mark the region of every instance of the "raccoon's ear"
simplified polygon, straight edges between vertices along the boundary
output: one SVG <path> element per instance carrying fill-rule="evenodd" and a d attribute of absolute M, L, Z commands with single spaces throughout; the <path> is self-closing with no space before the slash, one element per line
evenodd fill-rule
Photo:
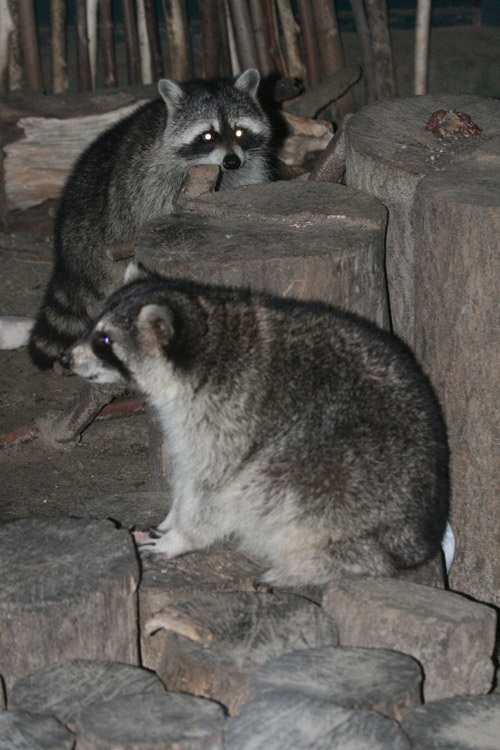
<path fill-rule="evenodd" d="M 234 83 L 235 88 L 244 93 L 255 99 L 260 81 L 260 75 L 257 69 L 251 68 L 240 74 Z"/>
<path fill-rule="evenodd" d="M 161 79 L 158 83 L 158 89 L 160 94 L 166 103 L 168 114 L 171 117 L 183 104 L 185 97 L 185 93 L 179 84 L 170 79 Z"/>
<path fill-rule="evenodd" d="M 138 318 L 138 330 L 149 346 L 166 346 L 172 338 L 174 331 L 172 311 L 166 306 L 155 304 L 148 304 L 143 307 L 140 312 Z"/>
<path fill-rule="evenodd" d="M 128 284 L 135 281 L 150 279 L 154 275 L 140 262 L 130 261 L 127 266 L 124 275 L 124 284 Z"/>

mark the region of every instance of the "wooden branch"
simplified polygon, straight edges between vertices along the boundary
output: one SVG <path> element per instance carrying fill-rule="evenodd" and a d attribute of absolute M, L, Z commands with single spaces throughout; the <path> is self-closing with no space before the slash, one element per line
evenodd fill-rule
<path fill-rule="evenodd" d="M 183 11 L 181 0 L 162 0 L 163 7 L 169 42 L 170 64 L 170 68 L 169 75 L 176 80 L 183 80 L 189 78 L 190 74 L 190 39 L 188 31 L 186 18 Z"/>
<path fill-rule="evenodd" d="M 103 38 L 103 47 L 105 67 L 105 81 L 106 87 L 117 87 L 118 81 L 113 31 L 113 21 L 111 0 L 101 0 L 101 26 Z"/>
<path fill-rule="evenodd" d="M 316 32 L 325 76 L 331 75 L 345 66 L 345 62 L 335 10 L 331 0 L 315 0 L 312 4 Z M 355 108 L 352 93 L 348 92 L 334 103 L 335 117 L 340 124 L 347 113 L 354 112 Z"/>
<path fill-rule="evenodd" d="M 299 42 L 299 29 L 296 23 L 291 6 L 290 0 L 276 0 L 284 36 L 286 52 L 287 53 L 288 71 L 289 75 L 304 80 L 306 79 L 306 68 L 301 56 Z"/>
<path fill-rule="evenodd" d="M 417 95 L 427 94 L 429 41 L 431 9 L 432 5 L 431 0 L 417 0 L 417 6 L 415 28 L 415 54 L 414 77 L 414 94 Z"/>
<path fill-rule="evenodd" d="M 352 115 L 347 114 L 343 122 L 317 161 L 309 176 L 309 180 L 316 180 L 340 183 L 345 173 L 346 167 L 345 134 L 345 125 Z"/>
<path fill-rule="evenodd" d="M 25 76 L 22 55 L 22 47 L 20 30 L 19 13 L 17 0 L 6 0 L 6 7 L 8 9 L 13 25 L 10 31 L 8 45 L 8 90 L 12 92 L 19 90 L 25 87 Z"/>
<path fill-rule="evenodd" d="M 91 86 L 92 90 L 96 90 L 97 58 L 97 24 L 98 0 L 86 0 L 87 10 L 87 25 L 88 45 L 90 72 Z"/>
<path fill-rule="evenodd" d="M 51 48 L 52 70 L 52 93 L 62 93 L 68 89 L 67 55 L 66 38 L 66 4 L 65 0 L 51 0 L 50 8 L 51 12 Z"/>
<path fill-rule="evenodd" d="M 217 0 L 198 0 L 200 14 L 201 28 L 201 57 L 202 77 L 209 78 L 219 75 L 220 53 L 221 40 L 220 29 L 217 14 Z"/>
<path fill-rule="evenodd" d="M 361 70 L 359 66 L 348 66 L 330 76 L 308 90 L 301 96 L 294 99 L 285 105 L 285 110 L 294 114 L 305 117 L 314 117 L 320 110 L 324 108 L 344 94 L 352 85 L 358 81 L 361 75 Z"/>
<path fill-rule="evenodd" d="M 371 104 L 377 100 L 375 62 L 371 36 L 363 4 L 363 0 L 350 0 L 363 59 L 363 76 L 365 91 L 365 104 Z"/>
<path fill-rule="evenodd" d="M 252 26 L 249 8 L 246 0 L 229 0 L 231 8 L 233 21 L 238 47 L 239 59 L 243 69 L 252 68 L 258 68 L 259 64 Z"/>
<path fill-rule="evenodd" d="M 128 78 L 129 84 L 135 84 L 139 83 L 140 76 L 139 59 L 139 51 L 137 35 L 137 28 L 133 4 L 133 0 L 122 0 L 122 8 L 127 56 Z"/>
<path fill-rule="evenodd" d="M 151 57 L 151 64 L 153 80 L 158 81 L 163 75 L 163 61 L 156 8 L 154 0 L 144 0 L 144 4 L 147 34 Z"/>
<path fill-rule="evenodd" d="M 280 43 L 280 38 L 277 15 L 276 8 L 274 0 L 264 0 L 264 8 L 267 25 L 268 41 L 271 58 L 276 69 L 281 76 L 288 76 L 288 70 L 283 55 Z"/>
<path fill-rule="evenodd" d="M 5 94 L 9 88 L 9 64 L 10 42 L 14 29 L 14 22 L 8 4 L 5 0 L 0 0 L 0 93 Z"/>
<path fill-rule="evenodd" d="M 147 30 L 145 13 L 144 0 L 136 0 L 137 24 L 139 47 L 139 51 L 141 66 L 141 79 L 143 84 L 149 84 L 153 82 L 152 67 L 152 59 Z"/>
<path fill-rule="evenodd" d="M 44 86 L 38 38 L 37 34 L 35 12 L 34 4 L 33 0 L 18 0 L 20 32 L 21 32 L 21 42 L 28 83 L 30 89 L 44 91 Z"/>
<path fill-rule="evenodd" d="M 318 40 L 317 40 L 314 26 L 313 11 L 311 5 L 311 0 L 297 0 L 298 9 L 302 32 L 307 69 L 307 79 L 310 86 L 317 84 L 321 78 L 320 60 L 318 54 Z"/>
<path fill-rule="evenodd" d="M 263 0 L 249 0 L 249 4 L 255 41 L 259 63 L 259 69 L 264 78 L 275 71 L 271 58 L 268 42 L 268 32 L 266 18 L 263 6 Z"/>
<path fill-rule="evenodd" d="M 378 99 L 386 99 L 395 97 L 398 93 L 392 54 L 392 47 L 389 30 L 387 0 L 364 0 L 370 28 L 374 52 Z"/>
<path fill-rule="evenodd" d="M 77 68 L 79 91 L 91 91 L 91 80 L 87 31 L 86 4 L 85 0 L 76 0 L 76 19 L 77 41 Z"/>

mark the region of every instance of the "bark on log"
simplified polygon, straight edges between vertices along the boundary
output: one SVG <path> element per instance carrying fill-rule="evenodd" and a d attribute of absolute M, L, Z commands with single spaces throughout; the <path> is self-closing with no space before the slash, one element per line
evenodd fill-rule
<path fill-rule="evenodd" d="M 5 750 L 15 750 L 19 749 L 28 750 L 32 748 L 38 750 L 72 750 L 75 746 L 75 736 L 54 718 L 50 716 L 33 716 L 25 711 L 0 711 L 0 749 Z"/>
<path fill-rule="evenodd" d="M 210 701 L 200 699 L 189 695 L 170 693 L 162 696 L 152 695 L 120 697 L 82 713 L 77 723 L 78 750 L 222 750 L 224 718 L 221 707 Z"/>
<path fill-rule="evenodd" d="M 262 664 L 287 652 L 329 645 L 337 645 L 338 637 L 334 622 L 316 604 L 291 594 L 224 593 L 198 596 L 163 610 L 152 618 L 150 627 L 163 627 L 167 632 L 157 672 L 168 691 L 182 691 L 214 700 L 224 705 L 230 715 L 237 714 L 253 695 L 248 685 L 249 678 Z"/>
<path fill-rule="evenodd" d="M 324 593 L 322 606 L 337 621 L 341 645 L 376 649 L 385 648 L 411 655 L 420 662 L 424 671 L 424 696 L 426 701 L 461 694 L 480 694 L 490 691 L 494 671 L 491 659 L 495 640 L 496 617 L 493 608 L 473 602 L 457 594 L 401 580 L 382 579 L 354 579 L 343 582 L 332 582 Z"/>
<path fill-rule="evenodd" d="M 31 714 L 50 715 L 74 732 L 76 728 L 76 723 L 81 713 L 118 697 L 125 698 L 131 696 L 139 697 L 145 695 L 165 695 L 165 690 L 159 678 L 150 671 L 126 664 L 109 661 L 96 661 L 84 659 L 76 659 L 59 662 L 28 674 L 16 682 L 9 696 L 9 705 L 10 709 L 24 710 Z"/>
<path fill-rule="evenodd" d="M 386 244 L 386 266 L 393 330 L 413 347 L 415 323 L 415 266 L 420 250 L 415 238 L 413 208 L 416 186 L 424 176 L 447 169 L 451 162 L 465 158 L 481 159 L 481 155 L 500 135 L 500 103 L 492 99 L 461 95 L 434 96 L 430 95 L 377 103 L 354 114 L 346 125 L 346 184 L 379 198 L 389 211 Z M 452 109 L 467 113 L 482 128 L 481 136 L 467 138 L 456 136 L 438 138 L 433 134 L 425 131 L 425 127 L 432 113 L 439 109 Z M 463 179 L 467 183 L 468 168 L 464 168 Z"/>
<path fill-rule="evenodd" d="M 319 111 L 338 99 L 353 85 L 358 81 L 361 75 L 361 69 L 357 66 L 349 66 L 340 70 L 323 80 L 315 86 L 309 89 L 302 95 L 293 99 L 284 106 L 285 110 L 296 115 L 308 117 L 314 117 Z"/>
<path fill-rule="evenodd" d="M 402 727 L 412 743 L 412 747 L 416 750 L 466 750 L 487 750 L 498 746 L 500 722 L 500 695 L 496 694 L 480 697 L 462 697 L 432 702 L 416 709 L 405 716 L 402 723 Z"/>
<path fill-rule="evenodd" d="M 33 670 L 66 658 L 91 657 L 138 663 L 135 587 L 138 582 L 138 565 L 129 532 L 117 529 L 109 522 L 57 518 L 53 519 L 28 519 L 5 524 L 0 530 L 1 577 L 3 584 L 0 605 L 0 650 L 4 656 L 2 668 L 7 690 L 22 676 Z"/>
<path fill-rule="evenodd" d="M 274 693 L 299 695 L 327 701 L 344 708 L 374 710 L 389 718 L 399 720 L 410 710 L 421 704 L 421 692 L 422 670 L 417 661 L 409 655 L 385 649 L 334 647 L 330 646 L 286 653 L 282 656 L 268 661 L 249 677 L 249 688 L 256 698 L 262 699 Z"/>
<path fill-rule="evenodd" d="M 145 558 L 139 592 L 139 600 L 142 664 L 149 669 L 157 669 L 163 651 L 166 635 L 164 630 L 147 635 L 145 625 L 161 609 L 168 606 L 176 606 L 181 602 L 196 595 L 212 594 L 243 591 L 254 591 L 254 582 L 265 571 L 265 566 L 237 551 L 234 545 L 228 543 L 203 551 L 197 551 L 170 561 L 159 558 Z"/>
<path fill-rule="evenodd" d="M 303 750 L 382 750 L 410 750 L 410 744 L 396 722 L 372 712 L 342 708 L 328 700 L 296 694 L 284 694 L 274 693 L 265 698 L 255 700 L 243 707 L 241 714 L 228 720 L 226 736 L 225 750 L 282 750 L 286 748 L 299 748 Z"/>
<path fill-rule="evenodd" d="M 453 487 L 450 521 L 457 541 L 456 556 L 450 574 L 450 587 L 500 607 L 500 503 L 500 454 L 498 449 L 500 436 L 500 412 L 495 408 L 500 390 L 500 351 L 497 334 L 500 329 L 500 309 L 498 303 L 500 284 L 500 260 L 498 250 L 500 231 L 500 135 L 496 142 L 490 141 L 491 154 L 483 148 L 473 159 L 451 165 L 444 170 L 424 178 L 417 187 L 414 209 L 415 243 L 419 250 L 415 260 L 415 350 L 431 378 L 442 403 L 448 426 Z"/>
<path fill-rule="evenodd" d="M 51 49 L 52 71 L 52 89 L 53 93 L 62 93 L 68 89 L 67 54 L 66 35 L 66 5 L 65 0 L 51 0 Z"/>

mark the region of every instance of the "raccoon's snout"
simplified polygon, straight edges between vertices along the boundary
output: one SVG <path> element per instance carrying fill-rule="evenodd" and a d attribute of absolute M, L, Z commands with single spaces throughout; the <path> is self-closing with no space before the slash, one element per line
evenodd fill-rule
<path fill-rule="evenodd" d="M 232 153 L 225 156 L 222 163 L 223 167 L 228 170 L 233 170 L 238 169 L 241 165 L 241 160 L 236 154 Z"/>

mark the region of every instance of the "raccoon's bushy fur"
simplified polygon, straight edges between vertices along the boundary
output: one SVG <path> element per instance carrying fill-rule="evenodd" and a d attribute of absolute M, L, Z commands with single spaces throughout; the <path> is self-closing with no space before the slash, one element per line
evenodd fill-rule
<path fill-rule="evenodd" d="M 209 163 L 219 164 L 222 170 L 221 189 L 270 180 L 269 159 L 270 124 L 257 99 L 259 73 L 251 68 L 241 74 L 234 84 L 224 79 L 190 81 L 180 84 L 164 79 L 159 82 L 160 98 L 146 104 L 102 134 L 83 153 L 76 163 L 63 191 L 55 224 L 53 272 L 30 338 L 29 349 L 33 361 L 42 368 L 49 368 L 64 349 L 86 333 L 105 296 L 121 284 L 123 271 L 105 255 L 106 248 L 133 238 L 143 222 L 171 212 L 185 173 L 190 166 Z"/>
<path fill-rule="evenodd" d="M 109 299 L 89 336 L 70 350 L 65 362 L 77 373 L 96 382 L 132 382 L 140 389 L 162 425 L 173 467 L 173 506 L 155 536 L 142 545 L 147 550 L 173 557 L 232 535 L 239 540 L 243 548 L 270 561 L 271 567 L 263 579 L 268 584 L 320 584 L 344 574 L 387 575 L 422 564 L 439 549 L 448 514 L 448 455 L 446 433 L 440 409 L 427 378 L 406 346 L 368 322 L 324 304 L 285 300 L 239 290 L 204 286 L 154 275 L 132 281 Z"/>

